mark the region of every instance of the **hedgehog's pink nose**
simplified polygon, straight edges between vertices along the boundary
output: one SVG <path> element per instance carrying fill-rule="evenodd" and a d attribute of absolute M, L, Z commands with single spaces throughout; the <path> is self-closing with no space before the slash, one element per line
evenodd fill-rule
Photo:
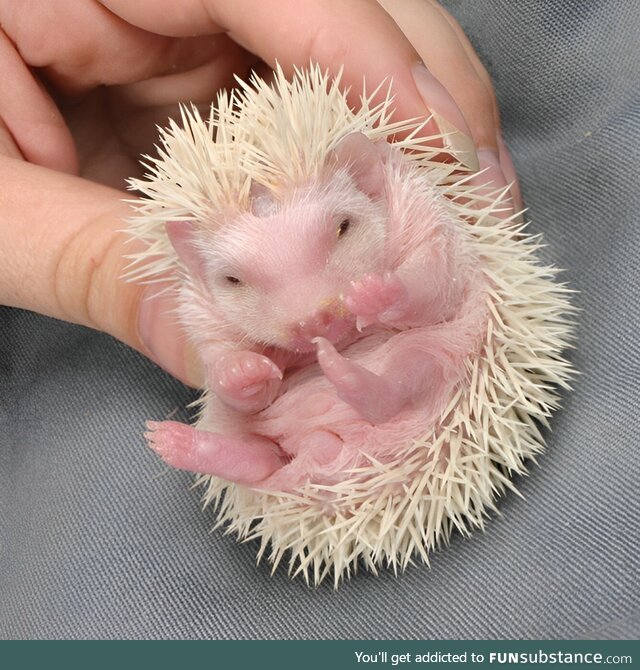
<path fill-rule="evenodd" d="M 298 322 L 291 330 L 290 346 L 299 351 L 312 351 L 315 347 L 312 342 L 315 337 L 323 337 L 332 342 L 336 342 L 346 335 L 354 326 L 353 317 L 347 314 L 343 314 L 331 309 L 321 309 L 308 319 Z"/>

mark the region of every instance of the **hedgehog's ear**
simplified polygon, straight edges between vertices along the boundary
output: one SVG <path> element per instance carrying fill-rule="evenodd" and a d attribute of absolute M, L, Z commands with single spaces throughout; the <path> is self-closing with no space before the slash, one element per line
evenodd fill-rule
<path fill-rule="evenodd" d="M 169 221 L 164 225 L 169 239 L 179 258 L 193 276 L 204 277 L 204 263 L 195 243 L 196 236 L 195 223 L 187 221 Z"/>
<path fill-rule="evenodd" d="M 271 190 L 265 186 L 256 182 L 252 182 L 249 193 L 251 214 L 259 218 L 269 217 L 277 212 L 277 203 Z"/>
<path fill-rule="evenodd" d="M 384 184 L 385 180 L 383 159 L 386 143 L 375 143 L 360 132 L 353 132 L 341 139 L 334 149 L 330 152 L 329 165 L 333 167 L 344 167 L 353 178 L 359 190 L 374 198 L 380 197 L 384 192 Z M 381 149 L 380 144 L 385 144 Z"/>

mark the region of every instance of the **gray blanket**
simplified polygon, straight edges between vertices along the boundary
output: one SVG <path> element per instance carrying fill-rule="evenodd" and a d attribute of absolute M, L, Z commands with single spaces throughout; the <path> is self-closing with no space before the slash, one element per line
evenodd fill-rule
<path fill-rule="evenodd" d="M 565 277 L 579 292 L 579 342 L 571 357 L 582 373 L 554 419 L 547 452 L 517 484 L 524 497 L 506 495 L 484 533 L 454 538 L 450 547 L 436 553 L 430 566 L 411 566 L 402 576 L 360 574 L 335 593 L 329 584 L 314 590 L 254 563 L 255 545 L 239 545 L 219 531 L 211 532 L 212 516 L 202 511 L 190 474 L 168 469 L 144 446 L 141 434 L 146 418 L 186 420 L 185 406 L 195 394 L 108 336 L 16 310 L 0 309 L 0 637 L 199 638 L 511 638 L 634 637 L 640 632 L 639 530 L 639 318 L 640 242 L 638 180 L 640 108 L 640 9 L 634 0 L 580 2 L 567 0 L 486 0 L 479 2 L 449 0 L 446 5 L 458 17 L 494 77 L 502 110 L 506 139 L 512 150 L 535 231 L 545 233 L 545 259 L 567 269 Z"/>

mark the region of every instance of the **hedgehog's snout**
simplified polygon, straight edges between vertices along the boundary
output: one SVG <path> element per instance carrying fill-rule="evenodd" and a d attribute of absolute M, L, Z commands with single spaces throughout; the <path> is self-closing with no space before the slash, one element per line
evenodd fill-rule
<path fill-rule="evenodd" d="M 298 321 L 290 330 L 290 348 L 299 351 L 310 351 L 316 349 L 313 340 L 318 337 L 323 337 L 334 343 L 339 341 L 354 328 L 354 319 L 341 300 L 336 298 L 321 301 L 319 309 L 309 317 Z"/>

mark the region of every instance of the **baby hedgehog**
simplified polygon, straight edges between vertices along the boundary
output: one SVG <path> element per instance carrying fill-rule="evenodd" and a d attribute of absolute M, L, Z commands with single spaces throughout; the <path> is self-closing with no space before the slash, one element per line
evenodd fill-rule
<path fill-rule="evenodd" d="M 469 185 L 470 173 L 452 159 L 443 163 L 439 139 L 422 137 L 425 121 L 391 122 L 392 98 L 374 104 L 381 90 L 362 95 L 359 110 L 350 107 L 338 81 L 314 66 L 287 79 L 279 68 L 270 84 L 255 76 L 230 93 L 222 92 L 205 121 L 195 108 L 182 108 L 182 122 L 162 131 L 158 157 L 146 157 L 147 176 L 129 183 L 141 195 L 130 223 L 131 234 L 145 243 L 145 251 L 133 257 L 132 277 L 177 292 L 177 318 L 200 355 L 207 377 L 197 424 L 149 423 L 148 444 L 170 465 L 196 472 L 221 523 L 244 539 L 260 539 L 259 559 L 266 553 L 275 568 L 286 555 L 290 573 L 317 584 L 331 572 L 336 585 L 362 563 L 375 572 L 383 564 L 397 570 L 449 538 L 452 529 L 482 528 L 487 509 L 495 509 L 495 498 L 544 446 L 540 428 L 558 404 L 556 386 L 566 387 L 572 372 L 561 354 L 572 334 L 567 289 L 552 282 L 556 271 L 535 262 L 536 242 L 505 211 L 506 192 Z"/>

